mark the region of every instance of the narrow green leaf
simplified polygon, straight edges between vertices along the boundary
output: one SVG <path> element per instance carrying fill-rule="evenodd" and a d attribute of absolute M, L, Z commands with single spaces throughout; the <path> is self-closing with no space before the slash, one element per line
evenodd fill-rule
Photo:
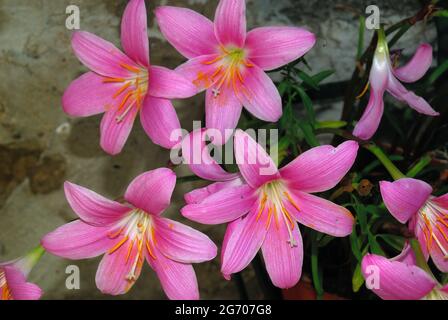
<path fill-rule="evenodd" d="M 312 77 L 315 83 L 319 84 L 326 79 L 335 73 L 335 71 L 333 70 L 325 70 L 321 72 L 320 72 L 313 76 Z"/>
<path fill-rule="evenodd" d="M 365 281 L 361 271 L 361 264 L 359 261 L 355 269 L 352 279 L 352 288 L 354 293 L 358 292 L 360 288 L 361 288 Z"/>
<path fill-rule="evenodd" d="M 294 71 L 299 78 L 306 84 L 312 88 L 316 90 L 319 90 L 318 83 L 316 83 L 314 79 L 306 73 L 305 72 L 298 69 L 294 69 Z"/>

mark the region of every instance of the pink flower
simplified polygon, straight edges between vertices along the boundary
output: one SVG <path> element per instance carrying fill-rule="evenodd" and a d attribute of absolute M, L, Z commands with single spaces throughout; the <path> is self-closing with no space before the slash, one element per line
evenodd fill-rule
<path fill-rule="evenodd" d="M 416 257 L 409 244 L 406 244 L 401 254 L 392 259 L 388 259 L 378 255 L 368 254 L 363 258 L 361 266 L 363 274 L 368 286 L 370 286 L 372 291 L 384 300 L 418 300 L 422 299 L 429 300 L 448 300 L 448 286 L 442 287 L 432 276 L 422 269 L 416 266 Z"/>
<path fill-rule="evenodd" d="M 162 67 L 150 65 L 149 56 L 149 44 L 147 32 L 147 20 L 145 4 L 144 0 L 131 0 L 127 6 L 122 20 L 121 33 L 122 44 L 126 54 L 124 54 L 112 44 L 88 32 L 75 32 L 72 41 L 73 50 L 81 62 L 92 71 L 85 74 L 73 82 L 65 91 L 62 101 L 64 111 L 71 116 L 80 117 L 90 116 L 105 112 L 101 125 L 101 146 L 108 153 L 114 155 L 120 153 L 130 133 L 136 116 L 140 112 L 140 119 L 144 129 L 153 142 L 166 148 L 172 148 L 177 142 L 170 139 L 171 133 L 181 127 L 174 108 L 169 99 L 190 97 L 196 94 L 196 89 L 190 82 L 175 72 Z"/>
<path fill-rule="evenodd" d="M 224 143 L 231 135 L 223 135 L 226 129 L 233 130 L 237 125 L 243 106 L 256 117 L 265 121 L 277 122 L 282 114 L 282 101 L 277 89 L 271 80 L 264 71 L 276 69 L 302 56 L 312 48 L 316 41 L 315 35 L 305 29 L 289 27 L 268 27 L 258 28 L 246 33 L 245 0 L 221 0 L 217 8 L 214 23 L 205 17 L 189 9 L 163 6 L 156 9 L 156 17 L 161 30 L 166 39 L 184 56 L 190 60 L 176 70 L 196 84 L 199 91 L 206 89 L 206 127 L 222 131 L 223 141 L 213 141 L 217 144 Z"/>
<path fill-rule="evenodd" d="M 348 210 L 331 202 L 310 194 L 331 189 L 340 181 L 353 165 L 357 154 L 358 144 L 353 141 L 345 142 L 338 147 L 324 146 L 312 149 L 304 153 L 287 166 L 279 170 L 261 146 L 256 143 L 252 138 L 241 130 L 237 130 L 235 137 L 235 155 L 243 180 L 238 181 L 238 177 L 216 184 L 211 188 L 190 196 L 190 203 L 181 210 L 184 216 L 195 221 L 208 224 L 229 223 L 224 239 L 221 258 L 222 262 L 221 270 L 226 278 L 246 267 L 261 248 L 268 272 L 274 284 L 281 288 L 288 288 L 293 286 L 300 280 L 303 257 L 302 239 L 296 221 L 321 232 L 340 237 L 350 234 L 355 220 Z"/>
<path fill-rule="evenodd" d="M 41 289 L 35 284 L 27 282 L 27 279 L 29 274 L 44 252 L 43 247 L 38 247 L 22 258 L 6 263 L 0 263 L 0 300 L 39 300 L 43 294 Z"/>
<path fill-rule="evenodd" d="M 407 223 L 409 220 L 409 228 L 413 231 L 419 242 L 426 259 L 430 256 L 437 267 L 443 272 L 448 272 L 448 194 L 438 197 L 431 196 L 432 191 L 432 187 L 425 182 L 419 180 L 408 178 L 404 178 L 391 183 L 384 181 L 380 182 L 380 189 L 385 204 L 388 209 L 395 218 L 402 223 Z"/>
<path fill-rule="evenodd" d="M 170 199 L 176 183 L 176 176 L 171 170 L 163 168 L 142 174 L 131 183 L 126 192 L 125 196 L 128 206 L 107 199 L 85 188 L 69 183 L 65 184 L 66 197 L 72 208 L 81 219 L 63 226 L 43 238 L 42 244 L 51 253 L 69 259 L 83 259 L 95 257 L 104 254 L 96 275 L 96 285 L 104 294 L 118 295 L 126 293 L 138 279 L 145 259 L 158 276 L 165 292 L 170 299 L 199 299 L 198 286 L 195 273 L 191 263 L 199 263 L 213 259 L 216 255 L 217 248 L 207 236 L 187 226 L 160 216 L 170 203 Z"/>
<path fill-rule="evenodd" d="M 406 103 L 412 108 L 420 113 L 432 116 L 440 115 L 439 113 L 433 110 L 426 100 L 407 90 L 400 82 L 412 83 L 421 79 L 430 67 L 432 62 L 432 47 L 428 44 L 424 44 L 420 45 L 415 54 L 408 64 L 399 68 L 392 67 L 388 46 L 386 39 L 382 37 L 380 31 L 380 35 L 373 61 L 370 76 L 370 99 L 362 117 L 354 129 L 354 135 L 365 140 L 369 139 L 374 135 L 378 128 L 384 111 L 384 104 L 383 97 L 386 90 L 398 100 Z"/>

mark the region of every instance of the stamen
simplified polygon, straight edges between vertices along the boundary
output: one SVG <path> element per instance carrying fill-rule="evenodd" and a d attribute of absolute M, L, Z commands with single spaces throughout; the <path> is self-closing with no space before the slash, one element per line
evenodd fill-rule
<path fill-rule="evenodd" d="M 123 63 L 120 63 L 120 66 L 128 70 L 129 71 L 136 73 L 139 73 L 140 71 L 140 69 L 136 67 Z"/>
<path fill-rule="evenodd" d="M 133 246 L 134 246 L 134 240 L 132 240 L 128 249 L 128 250 L 126 258 L 126 264 L 127 264 L 130 258 Z"/>
<path fill-rule="evenodd" d="M 135 104 L 136 100 L 134 100 L 128 107 L 120 116 L 116 117 L 116 122 L 118 123 L 122 122 L 127 115 L 133 107 Z"/>
<path fill-rule="evenodd" d="M 290 195 L 289 193 L 285 191 L 284 194 L 287 198 L 289 202 L 293 205 L 293 207 L 299 211 L 301 211 L 300 207 L 297 204 L 294 200 Z"/>
<path fill-rule="evenodd" d="M 105 78 L 104 80 L 103 78 L 103 83 L 121 83 L 126 81 L 125 79 L 121 78 Z"/>
<path fill-rule="evenodd" d="M 215 63 L 223 59 L 224 57 L 224 55 L 221 55 L 212 60 L 203 62 L 203 64 L 208 65 L 210 65 Z"/>
<path fill-rule="evenodd" d="M 124 228 L 120 228 L 117 232 L 110 234 L 109 232 L 108 236 L 110 239 L 114 239 L 116 238 L 120 235 L 121 235 L 122 232 Z"/>
<path fill-rule="evenodd" d="M 265 208 L 265 205 L 267 200 L 267 196 L 268 195 L 264 194 L 263 199 L 262 198 L 260 209 L 256 219 L 257 223 L 258 222 Z"/>
<path fill-rule="evenodd" d="M 363 90 L 356 98 L 358 100 L 362 98 L 364 96 L 368 89 L 370 85 L 370 82 L 367 82 L 367 83 Z"/>
<path fill-rule="evenodd" d="M 126 243 L 129 238 L 129 236 L 125 236 L 124 238 L 111 249 L 110 249 L 108 253 L 111 254 L 112 254 L 118 250 L 124 243 Z"/>
<path fill-rule="evenodd" d="M 268 213 L 268 217 L 266 223 L 266 229 L 269 229 L 270 224 L 271 220 L 272 213 L 274 210 L 274 215 L 277 215 L 275 205 L 272 211 L 272 207 L 269 208 Z"/>
<path fill-rule="evenodd" d="M 131 83 L 129 82 L 128 82 L 120 88 L 113 96 L 114 100 L 116 98 L 127 89 L 130 87 Z"/>
<path fill-rule="evenodd" d="M 153 259 L 156 260 L 156 257 L 153 253 L 151 249 L 150 245 L 148 241 L 146 241 L 146 247 L 148 252 Z"/>

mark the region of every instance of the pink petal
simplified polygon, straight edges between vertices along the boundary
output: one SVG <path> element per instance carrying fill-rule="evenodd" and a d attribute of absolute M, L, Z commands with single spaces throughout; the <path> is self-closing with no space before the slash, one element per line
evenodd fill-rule
<path fill-rule="evenodd" d="M 427 262 L 429 258 L 430 257 L 428 249 L 427 239 L 427 235 L 426 226 L 423 221 L 419 221 L 421 218 L 421 216 L 416 214 L 410 218 L 408 226 L 409 226 L 409 230 L 414 233 L 416 238 L 419 242 L 420 243 L 420 247 L 425 258 Z M 425 229 L 421 228 L 424 227 Z"/>
<path fill-rule="evenodd" d="M 380 181 L 380 189 L 382 197 L 386 206 L 390 212 L 396 219 L 402 223 L 406 223 L 425 203 L 428 200 L 432 190 L 431 186 L 424 182 L 419 180 L 407 178 L 403 178 L 394 182 Z"/>
<path fill-rule="evenodd" d="M 310 150 L 302 154 L 286 166 L 279 171 L 281 175 L 288 183 L 290 187 L 301 191 L 310 193 L 326 191 L 336 186 L 348 172 L 354 163 L 356 158 L 359 147 L 358 143 L 354 141 L 348 141 L 343 143 L 336 148 L 330 145 L 317 147 Z"/>
<path fill-rule="evenodd" d="M 62 104 L 64 112 L 69 115 L 75 117 L 87 117 L 105 112 L 108 107 L 115 104 L 114 101 L 113 96 L 121 87 L 110 83 L 104 83 L 104 77 L 98 75 L 92 72 L 88 72 L 72 82 L 67 89 L 66 89 L 62 98 Z"/>
<path fill-rule="evenodd" d="M 244 84 L 237 84 L 242 87 L 237 93 L 240 100 L 246 109 L 254 116 L 261 120 L 271 122 L 277 122 L 282 115 L 282 101 L 279 93 L 273 82 L 262 69 L 254 65 L 255 66 L 247 67 L 243 73 Z"/>
<path fill-rule="evenodd" d="M 169 206 L 176 183 L 176 175 L 172 170 L 165 168 L 162 168 L 147 172 L 139 176 L 132 181 L 127 190 L 125 195 L 125 199 L 134 206 L 143 210 L 149 214 L 159 215 Z"/>
<path fill-rule="evenodd" d="M 307 30 L 302 28 L 290 27 L 263 27 L 252 30 L 247 34 L 246 47 L 249 52 L 248 58 L 258 66 L 264 70 L 273 70 L 281 67 L 299 58 L 309 51 L 316 44 L 316 36 Z"/>
<path fill-rule="evenodd" d="M 72 46 L 75 54 L 82 63 L 91 70 L 99 74 L 107 77 L 126 78 L 129 76 L 129 71 L 121 65 L 130 65 L 128 66 L 139 67 L 129 58 L 118 49 L 111 43 L 102 39 L 95 35 L 84 31 L 78 31 L 73 34 L 72 41 Z"/>
<path fill-rule="evenodd" d="M 80 186 L 73 184 L 69 182 L 65 182 L 64 187 L 66 198 L 74 212 L 85 222 L 93 226 L 106 226 L 116 222 L 131 210 L 131 209 L 117 202 L 109 200 L 90 190 Z"/>
<path fill-rule="evenodd" d="M 217 181 L 227 181 L 232 180 L 238 177 L 238 174 L 231 174 L 225 171 L 210 154 L 209 150 L 206 144 L 207 138 L 207 130 L 203 129 L 196 129 L 182 140 L 182 155 L 185 163 L 194 174 L 206 180 Z"/>
<path fill-rule="evenodd" d="M 136 62 L 146 67 L 149 67 L 149 44 L 147 28 L 147 14 L 144 0 L 130 0 L 124 12 L 121 25 L 121 41 L 124 49 L 128 56 Z"/>
<path fill-rule="evenodd" d="M 378 128 L 384 111 L 384 103 L 383 98 L 388 82 L 390 72 L 389 59 L 385 54 L 380 54 L 377 52 L 373 61 L 372 67 L 369 79 L 370 85 L 370 99 L 361 119 L 357 124 L 353 132 L 353 134 L 361 139 L 368 140 L 374 135 Z"/>
<path fill-rule="evenodd" d="M 436 282 L 423 270 L 416 266 L 407 265 L 401 262 L 391 261 L 381 256 L 369 254 L 363 258 L 361 266 L 363 275 L 368 284 L 370 279 L 374 279 L 373 273 L 379 272 L 377 279 L 376 288 L 372 289 L 378 296 L 385 300 L 417 300 L 426 296 L 436 286 Z"/>
<path fill-rule="evenodd" d="M 447 194 L 431 199 L 431 201 L 435 203 L 439 206 L 443 208 L 445 208 L 445 210 L 448 210 L 448 192 Z"/>
<path fill-rule="evenodd" d="M 287 227 L 281 220 L 278 224 L 272 223 L 271 224 L 262 246 L 262 251 L 267 271 L 270 276 L 272 282 L 275 286 L 283 289 L 287 289 L 295 286 L 300 279 L 302 271 L 303 257 L 303 247 L 302 238 L 298 227 L 296 223 L 294 223 L 294 228 L 292 231 L 293 236 L 297 244 L 296 246 L 291 246 L 290 242 L 290 236 Z"/>
<path fill-rule="evenodd" d="M 160 281 L 164 291 L 168 298 L 172 300 L 199 300 L 199 292 L 197 280 L 195 272 L 191 264 L 186 264 L 174 261 L 161 254 L 157 248 L 154 248 L 154 253 L 157 259 L 153 259 L 151 256 L 147 255 L 147 260 L 156 273 Z"/>
<path fill-rule="evenodd" d="M 248 184 L 254 188 L 257 188 L 268 182 L 280 178 L 279 173 L 275 164 L 271 158 L 266 152 L 253 138 L 243 131 L 238 129 L 235 134 L 235 157 L 241 173 Z"/>
<path fill-rule="evenodd" d="M 248 212 L 256 200 L 257 196 L 252 188 L 246 185 L 231 187 L 224 188 L 208 197 L 198 204 L 190 204 L 181 209 L 182 215 L 193 221 L 205 224 L 219 224 L 234 221 Z"/>
<path fill-rule="evenodd" d="M 159 248 L 163 255 L 172 260 L 183 263 L 199 263 L 211 260 L 215 258 L 217 253 L 217 247 L 206 235 L 190 227 L 174 221 L 172 220 L 160 218 L 155 220 L 155 235 L 157 239 L 157 247 Z"/>
<path fill-rule="evenodd" d="M 266 235 L 270 222 L 268 218 L 267 210 L 257 219 L 258 214 L 257 210 L 260 204 L 256 203 L 248 215 L 232 222 L 228 225 L 223 242 L 221 257 L 222 266 L 221 267 L 221 271 L 226 279 L 230 278 L 231 274 L 242 271 L 253 259 L 261 247 Z"/>
<path fill-rule="evenodd" d="M 415 82 L 422 78 L 431 66 L 433 57 L 433 52 L 432 48 L 430 44 L 425 43 L 420 45 L 411 60 L 405 65 L 401 67 L 394 70 L 394 75 L 401 81 L 410 83 Z"/>
<path fill-rule="evenodd" d="M 354 218 L 350 211 L 345 208 L 327 200 L 319 197 L 302 192 L 296 191 L 289 193 L 294 201 L 295 205 L 292 204 L 286 201 L 284 203 L 288 212 L 292 213 L 299 223 L 318 231 L 327 234 L 337 237 L 344 237 L 348 235 L 352 232 L 354 222 Z M 299 207 L 300 211 L 295 208 Z"/>
<path fill-rule="evenodd" d="M 134 122 L 138 112 L 137 108 L 133 107 L 125 116 L 120 122 L 116 119 L 121 116 L 125 110 L 118 110 L 118 108 L 114 108 L 107 111 L 104 116 L 101 123 L 100 130 L 101 131 L 100 144 L 104 151 L 111 155 L 115 155 L 119 154 L 122 150 L 128 138 L 133 127 Z"/>
<path fill-rule="evenodd" d="M 216 70 L 216 65 L 208 62 L 214 61 L 220 56 L 217 54 L 211 54 L 209 55 L 205 55 L 193 58 L 189 60 L 185 63 L 176 68 L 175 71 L 182 76 L 187 79 L 196 86 L 197 92 L 200 92 L 211 87 L 219 78 L 212 79 L 211 77 Z"/>
<path fill-rule="evenodd" d="M 369 102 L 360 121 L 357 124 L 353 132 L 353 135 L 361 139 L 366 140 L 370 139 L 376 132 L 380 124 L 381 120 L 384 110 L 384 105 L 383 96 L 384 92 L 375 92 L 372 87 L 370 94 Z"/>
<path fill-rule="evenodd" d="M 213 143 L 216 145 L 222 145 L 226 143 L 233 133 L 233 130 L 236 128 L 240 118 L 242 110 L 242 104 L 235 95 L 232 89 L 222 88 L 220 94 L 216 97 L 210 88 L 206 93 L 206 125 L 207 129 L 211 129 L 218 131 L 214 135 Z"/>
<path fill-rule="evenodd" d="M 228 181 L 214 183 L 206 187 L 196 189 L 184 195 L 184 198 L 187 204 L 198 204 L 204 201 L 208 197 L 224 189 L 243 185 L 244 183 L 241 178 L 236 178 L 236 179 Z"/>
<path fill-rule="evenodd" d="M 125 294 L 131 289 L 140 275 L 144 260 L 144 253 L 138 251 L 138 246 L 129 240 L 114 251 L 111 251 L 105 254 L 100 263 L 96 275 L 96 284 L 98 288 L 102 293 L 116 296 Z"/>
<path fill-rule="evenodd" d="M 220 0 L 215 16 L 215 35 L 223 46 L 233 45 L 240 48 L 244 45 L 246 37 L 246 7 L 245 0 Z"/>
<path fill-rule="evenodd" d="M 434 110 L 425 99 L 416 95 L 412 92 L 407 90 L 393 75 L 390 75 L 388 89 L 387 87 L 388 92 L 392 94 L 396 99 L 400 101 L 405 102 L 412 108 L 418 112 L 427 115 L 432 116 L 436 116 L 440 114 Z"/>
<path fill-rule="evenodd" d="M 180 74 L 176 72 L 163 67 L 155 66 L 151 66 L 149 70 L 149 77 L 148 92 L 151 96 L 168 99 L 172 99 L 189 98 L 197 93 L 197 89 L 191 81 L 184 77 Z"/>
<path fill-rule="evenodd" d="M 407 240 L 406 242 L 401 253 L 390 260 L 391 261 L 396 261 L 401 262 L 407 265 L 416 265 L 416 257 L 410 244 Z"/>
<path fill-rule="evenodd" d="M 108 237 L 110 227 L 95 227 L 79 220 L 67 224 L 60 227 L 54 231 L 46 235 L 41 241 L 44 248 L 50 253 L 57 256 L 69 259 L 76 260 L 97 257 L 113 247 L 117 240 Z"/>
<path fill-rule="evenodd" d="M 175 47 L 181 54 L 187 58 L 193 58 L 198 56 L 211 54 L 216 52 L 219 47 L 214 31 L 214 25 L 210 20 L 192 10 L 185 8 L 179 8 L 168 6 L 161 6 L 156 9 L 155 13 L 158 24 L 162 33 L 169 43 Z"/>
<path fill-rule="evenodd" d="M 3 268 L 4 270 L 6 281 L 12 297 L 15 300 L 39 300 L 43 293 L 41 289 L 35 284 L 27 282 L 25 277 L 19 270 L 11 266 L 7 266 Z"/>
<path fill-rule="evenodd" d="M 141 123 L 145 131 L 152 141 L 152 142 L 165 148 L 170 149 L 179 143 L 180 139 L 178 133 L 180 133 L 181 127 L 176 111 L 170 100 L 152 97 L 153 96 L 147 96 L 144 100 L 140 114 Z"/>

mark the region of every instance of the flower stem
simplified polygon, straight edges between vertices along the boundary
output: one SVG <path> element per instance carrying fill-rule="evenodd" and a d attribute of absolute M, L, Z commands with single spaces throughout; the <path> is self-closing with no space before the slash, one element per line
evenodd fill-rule
<path fill-rule="evenodd" d="M 372 144 L 368 145 L 363 146 L 378 158 L 377 159 L 384 165 L 384 166 L 395 180 L 401 179 L 406 177 L 393 163 L 389 158 L 383 151 L 381 148 L 376 145 Z"/>
<path fill-rule="evenodd" d="M 417 239 L 410 239 L 410 244 L 412 248 L 416 257 L 416 260 L 417 266 L 426 271 L 428 274 L 433 275 L 431 270 L 427 263 L 419 243 Z"/>
<path fill-rule="evenodd" d="M 311 237 L 311 247 L 312 251 L 311 262 L 312 276 L 313 282 L 316 292 L 316 296 L 317 300 L 322 300 L 324 294 L 323 285 L 321 279 L 321 274 L 319 269 L 318 260 L 318 250 L 317 232 L 313 231 L 310 232 L 312 232 Z"/>

